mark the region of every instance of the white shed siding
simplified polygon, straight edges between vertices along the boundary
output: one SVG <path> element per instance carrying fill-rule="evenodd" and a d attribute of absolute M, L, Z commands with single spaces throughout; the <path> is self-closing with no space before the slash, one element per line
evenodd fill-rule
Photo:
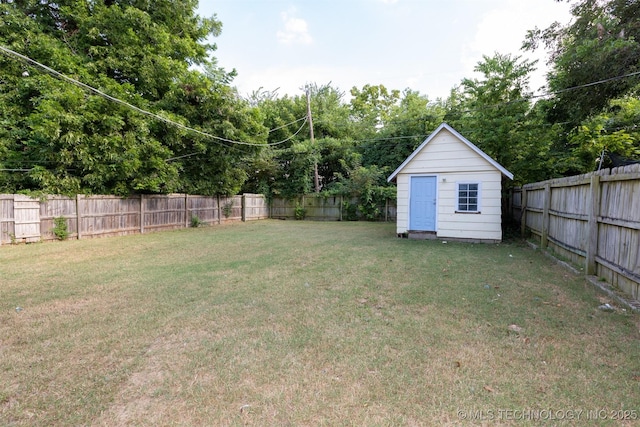
<path fill-rule="evenodd" d="M 439 196 L 440 202 L 438 216 L 438 225 L 437 236 L 444 238 L 465 238 L 489 240 L 501 240 L 502 235 L 501 228 L 501 175 L 499 171 L 494 170 L 475 173 L 471 175 L 467 174 L 442 174 L 440 179 L 446 179 L 446 183 L 441 183 Z M 457 186 L 458 182 L 478 182 L 480 186 L 480 213 L 456 213 L 457 201 Z"/>
<path fill-rule="evenodd" d="M 396 176 L 397 190 L 397 234 L 408 232 L 409 216 L 409 184 L 411 176 L 436 176 L 438 185 L 437 236 L 443 238 L 480 239 L 485 240 L 502 240 L 501 225 L 501 172 L 446 129 L 442 129 L 424 148 L 413 157 Z M 457 182 L 476 182 L 480 184 L 480 213 L 456 213 L 457 201 Z"/>
<path fill-rule="evenodd" d="M 396 217 L 397 233 L 399 234 L 407 232 L 408 226 L 408 221 L 409 181 L 409 175 L 405 174 L 399 174 L 397 177 L 397 208 Z"/>
<path fill-rule="evenodd" d="M 493 166 L 469 149 L 465 144 L 455 137 L 444 128 L 432 141 L 405 166 L 401 173 L 404 174 L 424 174 L 427 172 L 431 174 L 436 174 L 444 172 L 459 171 L 472 172 L 479 171 L 496 170 Z"/>

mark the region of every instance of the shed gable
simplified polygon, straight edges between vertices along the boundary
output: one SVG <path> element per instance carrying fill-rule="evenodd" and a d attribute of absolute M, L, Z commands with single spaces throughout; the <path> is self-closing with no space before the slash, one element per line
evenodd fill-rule
<path fill-rule="evenodd" d="M 410 174 L 423 173 L 447 173 L 453 171 L 478 172 L 496 169 L 491 164 L 472 150 L 446 129 L 440 132 L 412 158 L 405 165 L 401 172 Z"/>
<path fill-rule="evenodd" d="M 506 177 L 513 180 L 513 174 L 507 170 L 493 159 L 461 135 L 447 124 L 443 123 L 389 176 L 388 181 L 394 180 L 399 173 L 434 173 L 466 170 L 470 172 L 477 171 L 497 170 Z"/>

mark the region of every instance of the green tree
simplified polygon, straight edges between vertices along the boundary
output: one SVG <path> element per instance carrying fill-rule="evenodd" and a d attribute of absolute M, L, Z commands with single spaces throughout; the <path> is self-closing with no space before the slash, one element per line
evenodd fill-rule
<path fill-rule="evenodd" d="M 314 165 L 317 164 L 321 187 L 325 187 L 336 180 L 336 174 L 343 171 L 340 160 L 350 157 L 353 146 L 350 135 L 352 131 L 349 107 L 342 102 L 343 93 L 329 85 L 310 84 L 304 89 L 309 91 L 314 131 L 315 141 L 311 144 L 309 128 L 301 119 L 307 119 L 307 101 L 306 92 L 294 97 L 287 96 L 279 98 L 268 92 L 253 92 L 250 101 L 260 109 L 265 125 L 271 129 L 268 140 L 271 145 L 266 153 L 262 153 L 246 164 L 250 177 L 244 188 L 247 192 L 260 190 L 267 193 L 290 198 L 313 190 L 314 176 Z"/>
<path fill-rule="evenodd" d="M 583 121 L 571 134 L 570 141 L 573 148 L 572 153 L 581 171 L 590 171 L 595 169 L 615 166 L 629 158 L 634 159 L 640 158 L 640 133 L 636 125 L 640 119 L 640 100 L 634 97 L 612 100 L 607 111 Z"/>
<path fill-rule="evenodd" d="M 364 166 L 376 165 L 388 172 L 395 170 L 424 140 L 433 130 L 442 123 L 446 111 L 441 100 L 433 102 L 418 92 L 407 89 L 402 94 L 398 103 L 389 109 L 388 117 L 384 126 L 378 129 L 376 134 L 358 145 L 358 150 L 362 155 L 362 162 Z"/>
<path fill-rule="evenodd" d="M 335 183 L 326 193 L 330 195 L 340 195 L 356 199 L 357 203 L 355 207 L 360 216 L 368 220 L 376 220 L 381 218 L 384 213 L 381 207 L 384 206 L 387 199 L 395 199 L 396 195 L 396 191 L 395 186 L 389 186 L 386 182 L 386 170 L 376 165 L 371 165 L 366 167 L 361 164 L 357 156 L 350 165 L 343 161 L 344 173 L 338 173 L 338 179 Z M 349 212 L 349 206 L 346 211 Z"/>
<path fill-rule="evenodd" d="M 399 102 L 400 96 L 400 91 L 396 90 L 389 90 L 383 85 L 367 85 L 360 89 L 353 87 L 351 91 L 352 98 L 350 102 L 352 120 L 358 128 L 359 135 L 364 138 L 370 138 L 375 136 L 378 130 L 386 125 L 392 114 L 392 109 Z"/>
<path fill-rule="evenodd" d="M 545 124 L 536 115 L 536 109 L 532 110 L 531 95 L 528 86 L 530 74 L 536 63 L 516 57 L 497 53 L 491 57 L 484 56 L 482 61 L 476 66 L 475 71 L 481 73 L 482 79 L 463 79 L 460 86 L 451 96 L 448 105 L 449 110 L 444 119 L 468 139 L 514 174 L 516 183 L 527 183 L 540 177 L 540 170 L 545 163 L 552 143 L 544 129 Z"/>
<path fill-rule="evenodd" d="M 195 15 L 196 0 L 161 0 L 153 2 L 135 0 L 75 1 L 22 0 L 0 2 L 0 43 L 77 80 L 97 88 L 104 93 L 177 122 L 229 140 L 246 139 L 259 143 L 265 139 L 261 119 L 227 86 L 234 73 L 226 73 L 207 58 L 216 46 L 205 43 L 206 38 L 220 34 L 221 23 L 214 18 L 201 18 Z M 0 86 L 0 101 L 3 105 L 0 120 L 5 125 L 0 137 L 3 169 L 17 169 L 0 174 L 1 191 L 37 190 L 52 193 L 84 192 L 126 194 L 134 192 L 166 192 L 188 190 L 200 192 L 234 192 L 244 181 L 243 157 L 256 149 L 237 149 L 235 145 L 184 131 L 88 92 L 13 57 L 1 55 L 0 62 L 4 84 Z M 205 72 L 193 71 L 192 65 L 201 65 Z"/>
<path fill-rule="evenodd" d="M 625 0 L 583 0 L 573 3 L 571 10 L 574 18 L 570 24 L 564 26 L 556 22 L 545 30 L 535 29 L 529 32 L 523 48 L 532 50 L 538 48 L 542 43 L 550 52 L 550 61 L 552 68 L 548 78 L 549 89 L 555 93 L 554 100 L 548 110 L 549 121 L 556 123 L 564 123 L 566 129 L 572 129 L 590 116 L 599 113 L 608 106 L 611 100 L 627 95 L 638 94 L 640 76 L 627 76 L 640 71 L 640 2 Z"/>

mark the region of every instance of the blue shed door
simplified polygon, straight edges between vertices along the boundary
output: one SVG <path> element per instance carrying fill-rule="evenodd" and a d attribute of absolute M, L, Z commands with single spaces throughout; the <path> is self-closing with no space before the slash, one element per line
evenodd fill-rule
<path fill-rule="evenodd" d="M 409 225 L 409 229 L 413 231 L 435 231 L 436 221 L 436 176 L 420 176 L 418 177 L 411 177 L 410 188 Z"/>

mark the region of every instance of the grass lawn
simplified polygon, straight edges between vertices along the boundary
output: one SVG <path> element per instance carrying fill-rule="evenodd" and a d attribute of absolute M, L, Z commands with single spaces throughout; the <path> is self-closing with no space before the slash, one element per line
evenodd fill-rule
<path fill-rule="evenodd" d="M 596 309 L 606 300 L 584 281 L 518 241 L 491 245 L 397 239 L 394 223 L 265 221 L 123 237 L 0 247 L 0 425 L 186 426 L 451 425 L 477 424 L 534 425 L 539 417 L 549 425 L 575 424 L 638 425 L 640 416 L 640 316 L 618 308 L 613 314 Z"/>

